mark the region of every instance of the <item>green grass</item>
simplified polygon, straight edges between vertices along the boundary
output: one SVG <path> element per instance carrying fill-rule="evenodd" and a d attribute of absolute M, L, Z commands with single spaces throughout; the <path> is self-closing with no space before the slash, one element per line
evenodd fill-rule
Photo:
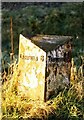
<path fill-rule="evenodd" d="M 84 118 L 84 112 L 83 103 L 84 105 L 83 96 L 84 98 L 83 91 L 83 83 L 84 78 L 83 76 L 79 76 L 79 74 L 77 74 L 77 81 L 76 83 L 72 85 L 67 89 L 66 88 L 62 91 L 55 97 L 54 97 L 46 102 L 40 101 L 34 101 L 29 99 L 27 94 L 26 97 L 18 94 L 18 68 L 16 62 L 13 64 L 13 69 L 14 71 L 12 75 L 10 70 L 8 75 L 4 73 L 3 77 L 2 75 L 2 80 L 4 80 L 4 83 L 2 85 L 2 119 L 13 119 L 15 118 L 16 120 L 20 119 L 24 119 L 26 118 L 32 120 L 32 119 L 37 120 L 72 120 L 83 120 Z M 10 69 L 11 68 L 12 65 L 10 65 Z"/>
<path fill-rule="evenodd" d="M 81 54 L 82 56 L 84 52 L 83 48 L 84 44 L 82 35 L 82 31 L 83 31 L 81 27 L 82 13 L 81 14 L 82 7 L 82 3 L 73 3 L 75 4 L 70 3 L 66 3 L 64 4 L 63 4 L 58 7 L 52 6 L 51 4 L 51 7 L 46 6 L 42 5 L 31 5 L 23 8 L 10 10 L 10 8 L 2 9 L 2 60 L 3 58 L 6 62 L 10 63 L 10 60 L 9 55 L 11 51 L 11 47 L 10 32 L 10 17 L 12 17 L 13 21 L 13 26 L 14 44 L 14 51 L 15 55 L 18 55 L 19 43 L 19 37 L 20 33 L 24 35 L 28 35 L 45 34 L 63 35 L 71 35 L 72 37 L 77 36 L 80 38 L 78 39 L 75 38 L 73 41 L 73 48 L 74 46 L 73 56 L 74 58 L 80 56 Z M 73 13 L 75 14 L 72 14 Z"/>
<path fill-rule="evenodd" d="M 11 66 L 10 55 L 9 55 L 11 51 L 10 38 L 10 17 L 12 16 L 13 20 L 13 24 L 14 42 L 14 52 L 17 57 L 18 53 L 19 39 L 19 34 L 21 33 L 25 35 L 30 34 L 30 35 L 37 34 L 46 34 L 65 35 L 69 35 L 73 36 L 77 34 L 79 37 L 79 39 L 75 39 L 73 42 L 73 47 L 74 47 L 73 51 L 73 55 L 78 70 L 79 68 L 81 63 L 80 58 L 83 53 L 84 53 L 83 48 L 84 44 L 83 39 L 81 35 L 81 16 L 80 12 L 81 8 L 81 4 L 72 4 L 74 5 L 68 4 L 66 4 L 58 8 L 39 6 L 29 6 L 19 10 L 14 10 L 10 11 L 9 9 L 5 10 L 7 9 L 2 10 L 2 61 L 4 60 L 5 62 L 2 67 L 5 71 L 5 64 L 7 69 L 8 66 L 8 75 L 6 72 L 2 73 L 2 81 L 5 81 L 2 85 L 2 92 L 0 95 L 2 94 L 2 119 L 13 119 L 15 118 L 16 120 L 21 119 L 27 118 L 32 120 L 34 117 L 34 120 L 83 120 L 84 118 L 84 112 L 83 103 L 84 105 L 83 96 L 84 98 L 83 91 L 84 77 L 78 77 L 78 82 L 74 85 L 69 87 L 68 91 L 66 89 L 58 94 L 57 96 L 50 100 L 45 103 L 44 102 L 36 101 L 32 101 L 28 98 L 23 98 L 25 97 L 18 96 L 17 89 L 17 83 L 18 79 L 17 78 L 18 73 L 19 72 L 14 72 L 15 76 L 16 77 L 12 78 L 11 69 L 10 69 L 12 65 Z M 16 63 L 14 63 L 14 65 L 15 71 L 17 70 Z M 72 10 L 76 13 L 73 15 L 71 14 Z M 17 58 L 16 56 L 15 59 Z"/>

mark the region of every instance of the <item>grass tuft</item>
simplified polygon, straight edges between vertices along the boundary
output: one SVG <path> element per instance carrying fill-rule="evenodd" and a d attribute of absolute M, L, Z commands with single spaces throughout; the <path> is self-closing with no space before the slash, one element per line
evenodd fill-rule
<path fill-rule="evenodd" d="M 68 90 L 66 88 L 62 91 L 55 97 L 46 102 L 39 101 L 35 101 L 31 100 L 26 96 L 27 97 L 23 96 L 22 97 L 19 93 L 18 95 L 18 79 L 19 71 L 18 66 L 15 62 L 8 68 L 10 72 L 10 68 L 12 71 L 7 74 L 4 70 L 4 72 L 2 76 L 2 81 L 4 81 L 2 84 L 2 96 L 1 94 L 2 100 L 2 107 L 1 105 L 2 113 L 2 119 L 13 119 L 15 118 L 16 120 L 21 119 L 25 119 L 25 118 L 30 120 L 34 119 L 35 120 L 52 120 L 50 119 L 58 120 L 62 120 L 60 119 L 67 120 L 82 120 L 84 117 L 83 100 L 84 95 L 83 94 L 83 87 L 84 77 L 79 78 L 79 69 L 77 73 L 76 72 L 77 77 L 77 81 L 74 85 L 73 83 Z M 12 70 L 11 68 L 12 66 Z"/>

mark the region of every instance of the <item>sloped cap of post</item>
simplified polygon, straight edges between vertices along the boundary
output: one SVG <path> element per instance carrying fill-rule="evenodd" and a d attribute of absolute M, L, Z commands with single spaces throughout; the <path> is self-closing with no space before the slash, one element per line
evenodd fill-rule
<path fill-rule="evenodd" d="M 68 42 L 72 40 L 73 37 L 71 36 L 63 36 L 49 35 L 37 35 L 35 36 L 30 38 L 32 42 L 42 49 L 47 52 L 57 48 L 58 46 L 63 45 Z"/>

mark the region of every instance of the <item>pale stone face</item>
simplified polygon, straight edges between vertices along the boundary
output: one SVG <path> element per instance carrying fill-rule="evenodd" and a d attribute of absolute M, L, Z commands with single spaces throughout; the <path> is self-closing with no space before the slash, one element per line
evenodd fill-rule
<path fill-rule="evenodd" d="M 40 100 L 44 100 L 44 95 L 45 79 L 45 75 L 46 59 L 46 52 L 45 52 L 37 46 L 31 42 L 32 41 L 28 39 L 21 35 L 20 36 L 19 51 L 19 58 L 18 67 L 21 71 L 21 73 L 19 77 L 19 87 L 18 85 L 19 90 L 18 91 L 23 95 L 27 94 L 29 98 L 34 100 L 38 99 Z"/>
<path fill-rule="evenodd" d="M 70 45 L 64 43 L 64 45 L 60 45 L 61 40 L 62 42 L 67 41 L 65 36 L 64 39 L 60 39 L 60 37 L 56 37 L 56 39 L 52 38 L 52 42 L 51 39 L 51 37 L 42 37 L 45 39 L 39 38 L 38 36 L 35 38 L 36 40 L 33 41 L 32 37 L 31 40 L 27 38 L 23 37 L 25 36 L 20 35 L 19 52 L 19 57 L 18 68 L 20 72 L 20 74 L 18 78 L 18 84 L 19 82 L 18 89 L 18 93 L 23 96 L 30 97 L 28 98 L 34 100 L 38 100 L 38 99 L 43 101 L 44 99 L 44 97 L 49 98 L 50 94 L 57 94 L 57 90 L 59 89 L 63 89 L 66 85 L 66 88 L 69 84 L 69 80 L 68 75 L 70 70 L 68 70 L 70 66 L 69 63 L 70 60 L 68 60 L 69 55 L 67 54 L 71 48 Z M 37 43 L 36 41 L 39 41 L 42 40 L 40 44 L 35 44 Z M 51 49 L 51 44 L 54 49 Z M 56 42 L 57 44 L 53 44 L 53 42 Z M 59 46 L 58 47 L 56 46 L 58 43 Z M 67 63 L 68 61 L 68 65 L 67 67 Z M 48 43 L 49 44 L 44 44 L 47 43 Z M 57 59 L 57 60 L 54 59 L 58 58 Z M 47 68 L 46 70 L 44 69 Z M 45 92 L 46 94 L 43 93 Z M 38 38 L 38 40 L 36 39 Z M 64 58 L 65 56 L 65 60 Z M 46 73 L 46 77 L 45 75 Z M 47 39 L 47 42 L 46 41 Z M 37 45 L 39 46 L 36 46 Z"/>

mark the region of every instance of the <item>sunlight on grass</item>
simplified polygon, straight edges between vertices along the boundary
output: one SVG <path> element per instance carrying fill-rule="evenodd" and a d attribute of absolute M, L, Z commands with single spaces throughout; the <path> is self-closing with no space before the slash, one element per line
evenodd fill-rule
<path fill-rule="evenodd" d="M 66 120 L 66 118 L 70 118 L 72 120 L 74 116 L 77 120 L 78 119 L 81 117 L 81 120 L 84 116 L 84 111 L 82 106 L 83 104 L 83 86 L 82 88 L 84 77 L 82 76 L 81 80 L 78 75 L 79 75 L 77 72 L 77 79 L 80 79 L 76 83 L 72 85 L 71 86 L 68 90 L 64 89 L 64 91 L 60 92 L 55 98 L 51 99 L 50 100 L 46 102 L 40 101 L 36 101 L 29 99 L 28 94 L 25 96 L 20 96 L 22 95 L 18 93 L 18 77 L 20 73 L 19 72 L 18 66 L 15 61 L 8 69 L 9 72 L 12 66 L 13 73 L 11 72 L 8 73 L 10 74 L 5 74 L 6 73 L 4 72 L 5 76 L 3 75 L 2 77 L 2 81 L 4 81 L 2 85 L 2 117 L 3 119 L 8 118 L 18 118 L 16 119 L 23 118 L 28 118 L 32 119 L 32 118 L 45 120 L 45 119 L 49 119 L 53 117 L 55 118 L 53 119 L 60 119 L 62 118 Z M 1 98 L 1 93 L 0 92 L 0 96 Z M 1 118 L 1 113 L 0 116 Z M 1 102 L 1 99 L 0 100 Z"/>

